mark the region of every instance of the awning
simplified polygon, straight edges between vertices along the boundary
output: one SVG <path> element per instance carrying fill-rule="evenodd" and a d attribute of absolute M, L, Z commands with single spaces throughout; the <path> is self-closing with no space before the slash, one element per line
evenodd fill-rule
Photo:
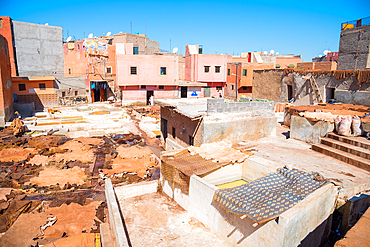
<path fill-rule="evenodd" d="M 200 87 L 207 86 L 207 83 L 198 82 L 194 82 L 185 80 L 179 80 L 179 86 L 195 87 Z"/>
<path fill-rule="evenodd" d="M 294 206 L 310 194 L 327 183 L 327 181 L 322 179 L 322 176 L 317 173 L 312 173 L 308 174 L 298 170 L 290 170 L 282 168 L 279 168 L 277 172 L 263 177 L 246 184 L 232 188 L 224 189 L 220 189 L 216 191 L 213 198 L 213 202 L 228 212 L 241 215 L 246 215 L 255 222 L 262 223 L 275 218 Z"/>

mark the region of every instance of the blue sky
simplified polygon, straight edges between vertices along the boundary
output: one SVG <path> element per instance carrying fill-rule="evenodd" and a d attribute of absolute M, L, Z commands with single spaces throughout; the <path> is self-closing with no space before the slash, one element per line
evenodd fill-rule
<path fill-rule="evenodd" d="M 152 40 L 158 41 L 161 49 L 168 50 L 178 47 L 180 52 L 184 53 L 186 44 L 202 44 L 204 53 L 238 54 L 249 51 L 268 51 L 272 49 L 282 54 L 293 54 L 302 55 L 302 61 L 310 61 L 314 57 L 320 55 L 325 50 L 337 51 L 339 46 L 340 23 L 370 16 L 370 0 L 336 1 L 312 1 L 305 3 L 301 1 L 194 1 L 111 1 L 82 0 L 74 1 L 46 1 L 0 0 L 0 16 L 10 16 L 13 20 L 57 26 L 63 27 L 63 35 L 65 39 L 70 35 L 80 40 L 92 32 L 95 36 L 101 36 L 109 31 L 113 33 L 126 32 L 131 33 L 131 21 L 133 34 L 137 31 L 144 33 Z"/>

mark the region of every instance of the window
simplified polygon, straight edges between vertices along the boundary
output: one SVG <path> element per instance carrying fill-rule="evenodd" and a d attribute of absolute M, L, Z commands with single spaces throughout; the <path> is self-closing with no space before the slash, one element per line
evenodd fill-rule
<path fill-rule="evenodd" d="M 250 86 L 243 86 L 242 89 L 243 93 L 252 93 L 252 87 Z"/>
<path fill-rule="evenodd" d="M 71 75 L 72 73 L 72 72 L 71 68 L 68 68 L 68 74 Z"/>
<path fill-rule="evenodd" d="M 77 44 L 77 50 L 80 50 L 80 44 Z"/>
<path fill-rule="evenodd" d="M 207 73 L 209 72 L 210 66 L 204 66 L 204 72 Z"/>
<path fill-rule="evenodd" d="M 246 77 L 247 75 L 247 70 L 245 69 L 243 69 L 243 76 Z"/>
<path fill-rule="evenodd" d="M 222 66 L 215 66 L 215 73 L 220 73 L 221 67 Z"/>
<path fill-rule="evenodd" d="M 139 52 L 138 47 L 133 47 L 133 54 L 135 55 L 139 54 Z"/>
<path fill-rule="evenodd" d="M 0 17 L 0 28 L 4 27 L 3 26 L 3 21 Z"/>
<path fill-rule="evenodd" d="M 232 90 L 234 90 L 234 85 L 232 85 Z"/>
<path fill-rule="evenodd" d="M 66 92 L 62 92 L 62 97 L 65 97 L 66 96 Z"/>
<path fill-rule="evenodd" d="M 174 127 L 172 127 L 172 135 L 175 140 L 176 137 L 176 131 Z"/>
<path fill-rule="evenodd" d="M 75 91 L 75 96 L 77 96 L 78 95 L 78 91 Z"/>
<path fill-rule="evenodd" d="M 159 89 L 162 89 L 163 91 L 164 87 L 162 84 L 162 87 L 160 84 Z"/>
<path fill-rule="evenodd" d="M 216 89 L 218 91 L 222 90 L 222 86 L 217 86 Z"/>
<path fill-rule="evenodd" d="M 161 67 L 160 70 L 160 74 L 162 75 L 166 75 L 166 67 Z"/>
<path fill-rule="evenodd" d="M 194 144 L 194 137 L 189 135 L 189 145 L 193 146 Z"/>
<path fill-rule="evenodd" d="M 19 91 L 26 91 L 26 85 L 24 84 L 18 84 L 18 87 Z"/>
<path fill-rule="evenodd" d="M 141 85 L 140 88 L 142 89 L 146 89 L 146 85 Z"/>
<path fill-rule="evenodd" d="M 112 68 L 113 67 L 109 66 L 107 67 L 106 68 L 106 73 L 108 74 L 112 74 Z"/>
<path fill-rule="evenodd" d="M 230 69 L 228 69 L 228 76 L 230 76 Z"/>
<path fill-rule="evenodd" d="M 39 89 L 42 90 L 46 90 L 46 86 L 45 83 L 39 83 Z"/>
<path fill-rule="evenodd" d="M 137 73 L 137 67 L 130 67 L 130 71 L 131 75 L 136 75 Z"/>

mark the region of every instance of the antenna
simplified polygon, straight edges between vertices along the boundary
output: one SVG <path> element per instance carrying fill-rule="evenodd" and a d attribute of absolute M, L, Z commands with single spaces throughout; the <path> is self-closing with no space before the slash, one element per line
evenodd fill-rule
<path fill-rule="evenodd" d="M 110 36 L 111 34 L 111 32 L 107 32 L 106 36 Z"/>
<path fill-rule="evenodd" d="M 71 41 L 72 37 L 70 36 L 66 39 L 66 43 L 67 42 Z"/>
<path fill-rule="evenodd" d="M 132 33 L 132 21 L 130 22 L 131 28 L 131 35 Z"/>
<path fill-rule="evenodd" d="M 173 53 L 177 53 L 178 51 L 178 47 L 174 47 L 172 51 Z"/>
<path fill-rule="evenodd" d="M 90 33 L 88 36 L 88 38 L 93 38 L 93 33 Z"/>

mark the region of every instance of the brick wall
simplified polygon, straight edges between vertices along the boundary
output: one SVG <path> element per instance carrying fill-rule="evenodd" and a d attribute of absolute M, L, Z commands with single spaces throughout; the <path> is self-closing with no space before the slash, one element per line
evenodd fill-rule
<path fill-rule="evenodd" d="M 225 103 L 224 99 L 207 99 L 207 112 L 210 113 L 220 113 L 225 112 L 223 113 L 240 112 L 256 112 L 265 111 L 269 112 L 269 111 L 273 112 L 274 102 L 269 101 L 265 102 L 237 102 Z"/>
<path fill-rule="evenodd" d="M 341 33 L 339 50 L 338 61 L 338 70 L 364 69 L 367 67 L 368 61 L 369 52 L 370 34 L 370 25 L 366 25 L 368 26 L 363 26 L 350 29 L 342 30 Z"/>
<path fill-rule="evenodd" d="M 58 100 L 57 93 L 53 93 L 55 94 L 35 94 L 21 95 L 17 95 L 17 101 L 20 102 L 34 102 L 36 110 L 37 109 L 42 109 L 45 107 L 57 106 L 58 104 Z"/>

